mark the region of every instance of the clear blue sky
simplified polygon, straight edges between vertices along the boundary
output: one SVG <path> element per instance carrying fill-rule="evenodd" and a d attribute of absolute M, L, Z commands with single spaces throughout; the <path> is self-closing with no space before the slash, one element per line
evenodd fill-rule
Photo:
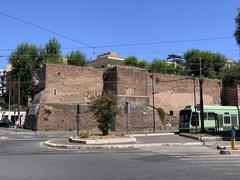
<path fill-rule="evenodd" d="M 136 0 L 38 0 L 1 0 L 0 7 L 0 11 L 13 16 L 17 17 L 71 37 L 78 40 L 95 46 L 121 44 L 149 42 L 172 41 L 218 37 L 227 37 L 232 36 L 235 28 L 235 23 L 234 19 L 237 14 L 237 9 L 240 5 L 239 0 Z M 239 49 L 235 42 L 234 38 L 218 40 L 177 43 L 148 45 L 142 46 L 119 47 L 97 48 L 96 54 L 112 51 L 118 52 L 120 57 L 126 57 L 130 55 L 134 55 L 149 62 L 156 58 L 166 58 L 169 53 L 175 53 L 180 55 L 185 51 L 192 48 L 204 50 L 216 51 L 224 54 L 228 57 L 237 60 L 239 59 Z M 63 48 L 74 48 L 84 46 L 80 44 L 44 31 L 35 28 L 0 15 L 1 28 L 0 33 L 0 57 L 0 68 L 6 66 L 7 58 L 11 51 L 7 51 L 2 49 L 13 49 L 22 42 L 26 42 L 44 46 L 50 37 L 56 37 L 62 45 Z M 90 58 L 92 51 L 91 49 L 79 49 L 83 52 Z M 68 53 L 72 49 L 62 49 L 63 54 Z"/>

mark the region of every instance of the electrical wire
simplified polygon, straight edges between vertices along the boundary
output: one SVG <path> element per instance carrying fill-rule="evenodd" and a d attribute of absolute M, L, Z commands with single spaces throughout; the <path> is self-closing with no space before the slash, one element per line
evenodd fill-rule
<path fill-rule="evenodd" d="M 80 41 L 67 35 L 54 31 L 39 25 L 29 22 L 20 18 L 16 17 L 13 16 L 0 11 L 0 15 L 2 15 L 6 17 L 10 18 L 14 20 L 28 25 L 44 31 L 49 33 L 54 34 L 61 37 L 72 41 L 84 45 L 89 48 L 93 48 L 95 47 L 91 45 L 82 41 Z"/>

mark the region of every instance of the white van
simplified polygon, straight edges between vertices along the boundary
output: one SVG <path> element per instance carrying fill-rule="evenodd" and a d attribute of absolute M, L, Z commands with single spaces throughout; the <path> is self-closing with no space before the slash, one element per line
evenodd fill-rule
<path fill-rule="evenodd" d="M 18 118 L 18 112 L 16 111 L 1 111 L 0 114 L 0 121 L 4 122 L 8 121 L 10 126 L 22 126 L 24 124 L 26 115 L 26 111 L 20 111 L 20 121 Z"/>

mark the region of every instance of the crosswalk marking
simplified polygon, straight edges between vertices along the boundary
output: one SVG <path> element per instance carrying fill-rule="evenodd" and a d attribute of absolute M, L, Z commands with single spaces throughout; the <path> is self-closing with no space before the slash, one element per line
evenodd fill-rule
<path fill-rule="evenodd" d="M 216 173 L 223 173 L 232 176 L 234 176 L 239 174 L 240 166 L 240 154 L 236 154 L 224 155 L 219 154 L 215 152 L 216 153 L 189 154 L 191 155 L 185 154 L 181 154 L 175 155 L 175 157 L 182 161 L 186 161 L 190 164 L 198 165 L 198 166 L 203 168 L 207 168 L 211 171 L 216 171 Z"/>

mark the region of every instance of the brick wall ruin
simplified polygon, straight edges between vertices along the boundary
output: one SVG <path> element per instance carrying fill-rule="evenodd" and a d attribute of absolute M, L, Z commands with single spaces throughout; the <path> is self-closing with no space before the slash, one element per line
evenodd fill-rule
<path fill-rule="evenodd" d="M 166 112 L 173 111 L 178 113 L 179 110 L 184 108 L 187 105 L 194 105 L 194 82 L 192 78 L 187 76 L 181 76 L 166 74 L 159 74 L 155 73 L 154 76 L 154 82 L 155 102 L 155 106 L 163 108 Z M 203 96 L 204 104 L 210 105 L 211 104 L 220 104 L 220 98 L 221 90 L 219 80 L 209 79 L 205 78 L 203 85 Z M 152 83 L 151 72 L 148 76 L 148 96 L 152 97 Z M 200 101 L 199 88 L 199 82 L 197 77 L 195 82 L 196 88 L 196 101 L 198 105 Z M 152 98 L 150 98 L 150 104 L 152 104 Z"/>
<path fill-rule="evenodd" d="M 240 104 L 240 87 L 238 83 L 236 81 L 234 84 L 228 85 L 223 85 L 221 97 L 222 101 L 222 105 L 231 106 L 239 106 Z"/>
<path fill-rule="evenodd" d="M 129 129 L 136 131 L 151 131 L 153 127 L 152 91 L 152 83 L 151 74 L 141 68 L 121 66 L 115 67 L 109 69 L 105 72 L 101 70 L 87 67 L 80 67 L 65 65 L 48 64 L 44 67 L 41 75 L 40 86 L 41 92 L 35 98 L 29 114 L 26 120 L 25 127 L 30 129 L 51 130 L 71 130 L 76 129 L 75 117 L 76 113 L 76 103 L 80 103 L 82 107 L 81 122 L 80 129 L 97 130 L 97 123 L 93 116 L 88 109 L 88 105 L 91 97 L 95 97 L 101 95 L 103 91 L 112 91 L 116 93 L 119 99 L 119 105 L 123 108 L 126 102 L 130 102 L 131 110 L 129 116 Z M 176 119 L 178 116 L 178 111 L 186 106 L 193 103 L 193 80 L 188 77 L 163 74 L 154 74 L 155 107 L 161 107 L 166 112 L 173 111 Z M 220 104 L 220 91 L 219 80 L 204 79 L 204 104 Z M 126 114 L 124 113 L 117 117 L 116 128 L 117 131 L 123 131 L 126 127 Z M 162 124 L 159 118 L 157 111 L 154 111 L 156 119 L 156 129 L 163 129 Z M 199 89 L 198 82 L 196 79 L 196 84 L 197 104 L 199 101 Z"/>
<path fill-rule="evenodd" d="M 130 106 L 130 112 L 128 115 L 128 126 L 130 130 L 135 131 L 153 131 L 153 109 L 150 105 L 150 100 L 148 94 L 148 74 L 146 70 L 134 67 L 118 66 L 118 67 L 109 68 L 107 72 L 108 76 L 105 80 L 104 85 L 105 92 L 110 90 L 114 92 L 118 95 L 120 107 L 121 106 L 123 110 L 126 102 L 129 102 Z M 126 128 L 126 114 L 123 113 L 122 115 L 117 117 L 117 121 L 116 128 L 122 131 Z M 155 124 L 156 130 L 162 129 L 163 127 L 158 115 L 157 111 L 155 109 Z"/>

